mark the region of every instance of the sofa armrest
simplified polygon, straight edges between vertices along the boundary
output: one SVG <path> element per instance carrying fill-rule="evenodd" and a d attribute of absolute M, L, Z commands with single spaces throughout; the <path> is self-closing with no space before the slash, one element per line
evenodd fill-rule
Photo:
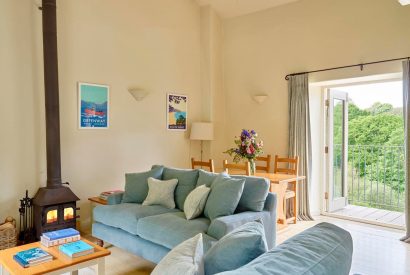
<path fill-rule="evenodd" d="M 120 204 L 122 201 L 122 197 L 123 199 L 124 192 L 117 192 L 119 193 L 115 193 L 108 196 L 107 200 L 107 204 L 110 205 Z"/>
<path fill-rule="evenodd" d="M 275 243 L 276 236 L 276 232 L 272 228 L 272 224 L 276 223 L 271 217 L 271 213 L 267 211 L 256 212 L 246 211 L 248 212 L 243 212 L 232 215 L 220 217 L 213 220 L 212 221 L 208 229 L 207 234 L 214 238 L 219 239 L 221 238 L 236 228 L 248 222 L 254 221 L 259 219 L 263 222 L 265 230 L 265 234 L 267 241 L 268 247 L 269 249 L 273 247 Z"/>

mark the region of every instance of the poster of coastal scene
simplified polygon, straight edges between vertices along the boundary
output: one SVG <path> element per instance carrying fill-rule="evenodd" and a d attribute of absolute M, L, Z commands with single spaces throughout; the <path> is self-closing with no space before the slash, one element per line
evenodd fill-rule
<path fill-rule="evenodd" d="M 109 86 L 103 85 L 84 83 L 78 83 L 79 95 L 79 125 L 80 129 L 104 129 L 108 128 L 109 124 Z"/>
<path fill-rule="evenodd" d="M 182 131 L 186 131 L 187 127 L 187 105 L 188 97 L 185 95 L 167 94 L 167 129 L 170 130 Z"/>

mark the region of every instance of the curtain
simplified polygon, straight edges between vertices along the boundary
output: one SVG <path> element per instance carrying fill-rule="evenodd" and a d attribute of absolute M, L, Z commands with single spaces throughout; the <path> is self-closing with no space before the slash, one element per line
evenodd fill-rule
<path fill-rule="evenodd" d="M 406 235 L 400 240 L 410 243 L 410 172 L 410 143 L 409 139 L 410 135 L 410 127 L 409 123 L 410 119 L 410 60 L 405 60 L 407 61 L 403 61 L 403 107 L 404 125 L 405 141 L 404 139 L 405 151 L 405 213 L 406 231 Z"/>
<path fill-rule="evenodd" d="M 313 220 L 310 213 L 309 200 L 309 188 L 311 172 L 311 141 L 310 122 L 309 99 L 308 78 L 308 74 L 303 74 L 299 75 L 291 76 L 288 83 L 289 93 L 289 157 L 299 156 L 299 175 L 303 175 L 307 178 L 298 184 L 298 194 L 299 216 L 297 217 L 301 220 Z"/>

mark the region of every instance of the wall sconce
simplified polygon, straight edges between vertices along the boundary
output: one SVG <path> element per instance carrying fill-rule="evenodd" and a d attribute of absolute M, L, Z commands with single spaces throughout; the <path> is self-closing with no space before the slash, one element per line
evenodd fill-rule
<path fill-rule="evenodd" d="M 131 95 L 133 96 L 136 101 L 142 101 L 148 94 L 148 92 L 142 89 L 138 88 L 129 88 L 128 90 Z"/>
<path fill-rule="evenodd" d="M 252 96 L 253 100 L 259 104 L 262 104 L 268 97 L 269 96 L 265 94 L 261 95 L 263 94 L 259 95 L 254 95 Z"/>

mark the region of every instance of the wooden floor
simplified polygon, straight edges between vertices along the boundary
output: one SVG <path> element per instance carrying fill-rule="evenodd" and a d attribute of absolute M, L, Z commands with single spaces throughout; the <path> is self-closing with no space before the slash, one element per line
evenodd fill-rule
<path fill-rule="evenodd" d="M 291 224 L 284 229 L 279 231 L 277 237 L 277 243 L 279 244 L 291 237 L 321 222 L 327 222 L 335 224 L 350 232 L 352 236 L 354 249 L 352 265 L 350 274 L 361 275 L 410 275 L 410 244 L 399 241 L 400 237 L 404 236 L 405 232 L 400 230 L 346 220 L 327 216 L 314 216 L 315 221 L 299 222 L 295 225 Z M 110 247 L 112 254 L 106 258 L 106 274 L 113 275 L 148 275 L 156 265 L 141 258 L 126 252 L 116 247 Z M 79 275 L 89 275 L 94 274 L 94 268 L 80 269 Z"/>
<path fill-rule="evenodd" d="M 405 228 L 405 216 L 403 212 L 399 212 L 359 206 L 352 205 L 348 205 L 342 209 L 332 212 L 331 214 L 343 216 L 350 218 L 357 221 L 361 220 L 380 225 L 387 225 L 394 228 L 403 229 Z"/>

